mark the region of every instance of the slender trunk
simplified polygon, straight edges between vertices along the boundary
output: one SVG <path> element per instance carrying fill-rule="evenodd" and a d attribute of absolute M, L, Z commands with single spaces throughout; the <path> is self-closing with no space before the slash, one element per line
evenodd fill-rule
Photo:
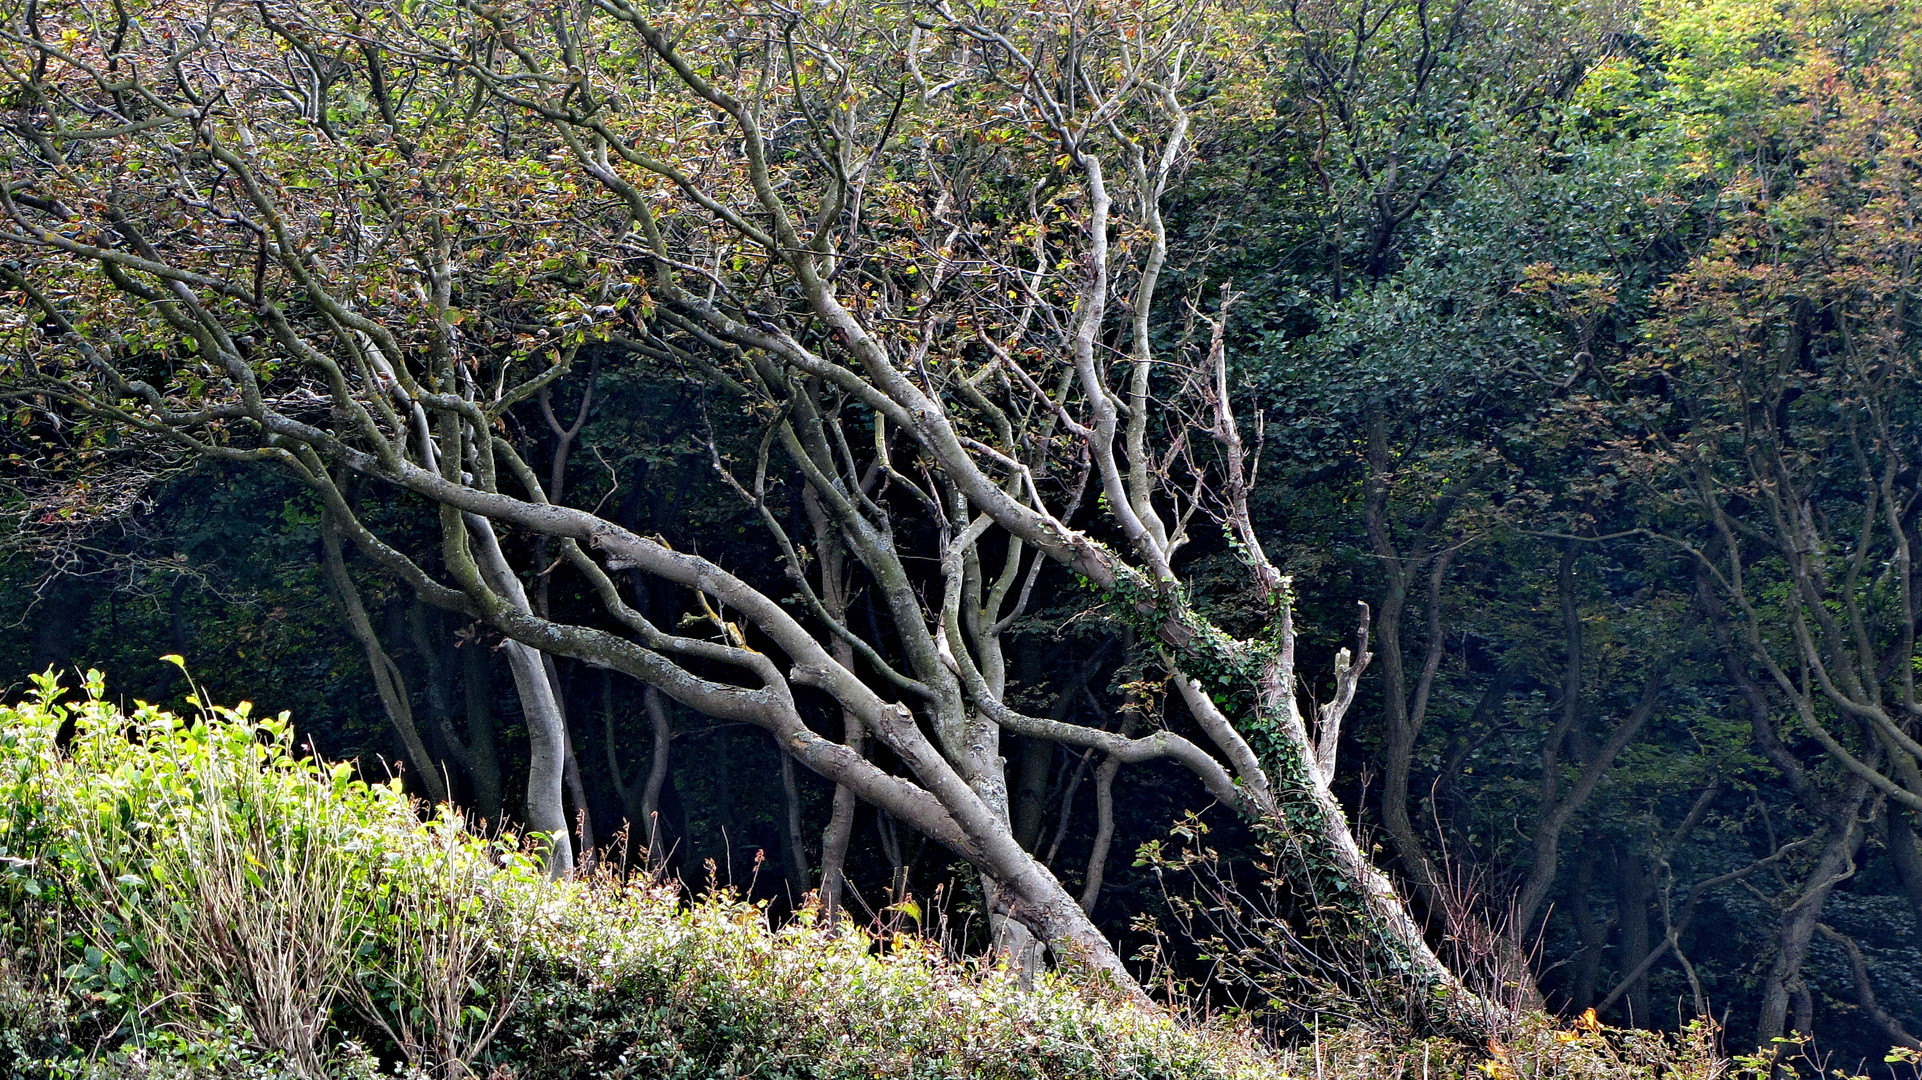
<path fill-rule="evenodd" d="M 545 422 L 556 437 L 545 494 L 549 502 L 558 503 L 564 502 L 567 463 L 574 441 L 584 426 L 593 401 L 599 364 L 597 355 L 590 367 L 576 414 L 569 425 L 563 426 L 553 410 L 551 387 L 543 387 L 537 397 Z M 551 539 L 543 534 L 535 540 L 535 567 L 538 575 L 534 609 L 543 617 L 548 617 L 550 611 L 551 577 L 549 565 Z"/>
<path fill-rule="evenodd" d="M 585 789 L 582 773 L 569 730 L 565 725 L 563 708 L 564 753 L 563 780 L 567 796 L 574 808 L 571 824 L 580 859 L 584 864 L 592 859 L 597 849 L 596 835 L 593 828 L 591 810 Z M 562 699 L 557 689 L 554 697 L 558 708 Z"/>
<path fill-rule="evenodd" d="M 1369 472 L 1363 508 L 1364 525 L 1377 561 L 1388 577 L 1379 603 L 1377 639 L 1382 668 L 1383 720 L 1383 784 L 1380 799 L 1384 829 L 1407 876 L 1430 913 L 1445 920 L 1472 915 L 1454 912 L 1443 892 L 1443 878 L 1409 816 L 1410 782 L 1416 745 L 1425 723 L 1431 692 L 1445 649 L 1441 618 L 1441 591 L 1452 554 L 1433 554 L 1436 538 L 1452 513 L 1453 499 L 1445 495 L 1438 499 L 1405 552 L 1396 544 L 1388 504 L 1393 463 L 1384 419 L 1378 406 L 1371 408 L 1367 423 Z M 1410 686 L 1403 640 L 1403 619 L 1417 575 L 1426 563 L 1424 640 L 1420 669 Z"/>
<path fill-rule="evenodd" d="M 565 723 L 541 652 L 510 638 L 501 647 L 510 666 L 529 736 L 529 763 L 524 819 L 527 830 L 547 837 L 547 868 L 551 877 L 571 875 L 575 865 L 563 800 L 564 775 L 568 741 Z M 474 559 L 488 587 L 523 614 L 532 611 L 524 588 L 502 552 L 490 521 L 474 515 L 463 515 L 473 542 Z"/>
<path fill-rule="evenodd" d="M 851 840 L 858 800 L 853 790 L 844 784 L 837 784 L 833 797 L 830 818 L 823 834 L 822 847 L 821 898 L 824 918 L 831 928 L 837 924 L 844 902 L 846 858 Z M 866 732 L 858 717 L 850 710 L 842 709 L 843 741 L 857 757 L 865 751 Z M 837 639 L 832 650 L 837 662 L 851 668 L 853 663 L 853 650 L 847 642 Z"/>
<path fill-rule="evenodd" d="M 669 767 L 672 731 L 663 697 L 655 687 L 648 686 L 643 691 L 644 708 L 649 720 L 652 737 L 652 752 L 648 773 L 642 787 L 640 804 L 641 826 L 645 831 L 649 868 L 664 866 L 666 855 L 660 819 L 660 802 Z"/>
<path fill-rule="evenodd" d="M 1820 922 L 1821 911 L 1832 889 L 1854 873 L 1856 855 L 1863 840 L 1862 813 L 1869 791 L 1867 781 L 1856 779 L 1834 800 L 1829 815 L 1828 839 L 1800 893 L 1779 916 L 1776 932 L 1776 954 L 1765 979 L 1757 1028 L 1758 1042 L 1768 1048 L 1774 1039 L 1788 1034 L 1791 1005 L 1795 1007 L 1794 1031 L 1809 1034 L 1809 1021 L 1802 1013 L 1811 1007 L 1803 972 L 1810 944 Z"/>
<path fill-rule="evenodd" d="M 444 749 L 465 768 L 465 746 L 454 734 L 455 692 L 454 680 L 447 669 L 445 636 L 437 612 L 415 597 L 405 613 L 406 630 L 419 662 L 421 691 L 431 718 L 431 728 L 445 745 Z"/>
<path fill-rule="evenodd" d="M 563 781 L 567 797 L 573 804 L 572 835 L 577 842 L 581 860 L 590 859 L 597 847 L 590 806 L 585 789 L 582 773 L 572 739 L 566 712 L 566 700 L 557 665 L 551 654 L 543 652 L 541 658 L 544 670 L 549 681 L 564 740 Z"/>
<path fill-rule="evenodd" d="M 785 808 L 783 839 L 784 869 L 790 893 L 790 902 L 798 905 L 809 890 L 812 874 L 808 865 L 802 833 L 801 793 L 793 757 L 781 751 L 777 738 L 775 748 L 780 768 Z"/>
<path fill-rule="evenodd" d="M 612 678 L 604 676 L 602 686 L 603 747 L 609 774 L 626 818 L 626 842 L 621 855 L 624 866 L 631 865 L 637 846 L 649 872 L 661 864 L 660 827 L 658 806 L 661 787 L 665 780 L 671 731 L 659 691 L 649 685 L 643 688 L 644 709 L 653 738 L 649 769 L 644 779 L 632 781 L 619 759 Z"/>
<path fill-rule="evenodd" d="M 1650 934 L 1649 929 L 1650 876 L 1648 862 L 1639 851 L 1620 853 L 1617 858 L 1617 899 L 1619 915 L 1621 947 L 1618 954 L 1627 962 L 1633 962 L 1649 953 Z M 1647 979 L 1644 973 L 1630 982 L 1628 991 L 1629 1025 L 1649 1025 L 1650 1019 Z"/>
<path fill-rule="evenodd" d="M 1115 830 L 1113 789 L 1121 763 L 1117 757 L 1107 756 L 1096 769 L 1096 827 L 1084 877 L 1084 886 L 1080 899 L 1081 907 L 1092 916 L 1105 880 L 1105 871 Z M 1061 827 L 1057 831 L 1053 846 L 1058 847 L 1067 825 L 1074 787 L 1088 759 L 1084 756 L 1063 795 Z M 1141 715 L 1135 711 L 1124 714 L 1119 731 L 1123 736 L 1133 736 L 1139 725 Z"/>
<path fill-rule="evenodd" d="M 824 921 L 831 931 L 838 926 L 844 902 L 846 862 L 859 798 L 847 784 L 835 784 L 829 819 L 823 833 L 820 896 Z M 832 619 L 845 624 L 849 610 L 850 588 L 845 545 L 812 487 L 804 486 L 801 490 L 803 505 L 813 531 L 819 553 L 822 603 Z M 850 709 L 841 709 L 842 741 L 857 758 L 864 756 L 867 732 L 859 717 Z M 854 670 L 855 660 L 852 644 L 837 635 L 830 643 L 830 654 L 843 668 Z"/>
<path fill-rule="evenodd" d="M 1578 861 L 1572 890 L 1569 897 L 1570 914 L 1582 947 L 1575 960 L 1566 1007 L 1568 1011 L 1580 1013 L 1593 1005 L 1606 941 L 1607 927 L 1596 916 L 1590 899 L 1597 860 L 1591 846 L 1584 845 L 1582 858 Z"/>
<path fill-rule="evenodd" d="M 731 746 L 731 728 L 722 728 L 718 730 L 709 729 L 713 746 L 709 774 L 713 782 L 717 814 L 723 836 L 722 879 L 710 883 L 714 886 L 735 887 L 734 864 L 736 856 L 734 845 L 741 838 L 737 836 Z"/>
<path fill-rule="evenodd" d="M 529 736 L 529 765 L 524 820 L 529 831 L 547 837 L 547 866 L 550 876 L 561 877 L 571 874 L 575 865 L 563 800 L 567 738 L 538 650 L 511 640 L 502 644 L 515 684 Z"/>
<path fill-rule="evenodd" d="M 823 916 L 830 927 L 836 924 L 844 905 L 846 857 L 851 839 L 858 800 L 853 791 L 845 785 L 837 785 L 833 796 L 829 822 L 823 833 L 822 850 L 822 876 L 821 895 Z"/>
<path fill-rule="evenodd" d="M 475 812 L 483 823 L 501 824 L 503 806 L 502 779 L 495 733 L 492 681 L 488 669 L 488 651 L 476 643 L 470 643 L 462 649 L 462 677 L 466 724 L 467 769 L 474 788 Z"/>
<path fill-rule="evenodd" d="M 1121 763 L 1111 755 L 1097 768 L 1095 789 L 1097 822 L 1092 847 L 1088 861 L 1080 903 L 1083 909 L 1092 915 L 1104 882 L 1105 870 L 1114 831 L 1113 785 Z"/>
<path fill-rule="evenodd" d="M 361 601 L 359 592 L 345 566 L 337 527 L 330 518 L 322 521 L 323 572 L 342 604 L 348 629 L 362 647 L 382 706 L 401 740 L 409 761 L 430 801 L 437 805 L 447 801 L 446 785 L 438 765 L 427 751 L 412 714 L 411 699 L 399 668 L 384 648 Z"/>
<path fill-rule="evenodd" d="M 1535 836 L 1533 861 L 1518 904 L 1518 931 L 1528 934 L 1556 879 L 1559 866 L 1559 838 L 1576 811 L 1584 805 L 1621 754 L 1651 718 L 1659 702 L 1661 690 L 1675 653 L 1655 662 L 1641 696 L 1629 715 L 1620 721 L 1605 742 L 1590 755 L 1572 787 L 1558 799 L 1547 804 Z M 1551 771 L 1559 768 L 1554 755 L 1545 749 L 1544 761 Z M 1545 776 L 1544 788 L 1553 788 Z M 1550 743 L 1558 741 L 1552 733 Z"/>
<path fill-rule="evenodd" d="M 1075 766 L 1064 786 L 1058 811 L 1055 830 L 1046 851 L 1041 857 L 1044 864 L 1053 865 L 1071 823 L 1076 794 L 1086 774 L 1088 765 L 1094 752 L 1091 748 L 1077 756 Z"/>
<path fill-rule="evenodd" d="M 1013 823 L 1017 842 L 1030 851 L 1039 851 L 1038 847 L 1050 776 L 1055 754 L 1055 744 L 1036 738 L 1023 738 L 1021 742 L 1017 783 L 1013 800 Z"/>
<path fill-rule="evenodd" d="M 904 852 L 900 833 L 901 825 L 892 815 L 883 810 L 877 810 L 875 818 L 875 828 L 882 852 L 889 864 L 889 898 L 891 902 L 898 902 L 906 897 L 909 883 L 908 865 Z"/>
<path fill-rule="evenodd" d="M 1429 697 L 1442 657 L 1443 636 L 1440 615 L 1441 586 L 1449 559 L 1437 558 L 1429 576 L 1427 595 L 1427 646 L 1412 697 L 1406 683 L 1399 640 L 1399 617 L 1406 590 L 1398 586 L 1391 588 L 1390 599 L 1395 600 L 1396 620 L 1392 632 L 1385 614 L 1382 629 L 1384 664 L 1385 733 L 1383 785 L 1381 803 L 1384 829 L 1431 916 L 1440 915 L 1448 926 L 1457 914 L 1444 893 L 1444 880 L 1410 818 L 1410 781 L 1416 745 L 1425 723 Z"/>
<path fill-rule="evenodd" d="M 457 676 L 449 671 L 450 648 L 440 614 L 417 599 L 409 613 L 409 632 L 426 671 L 426 695 L 440 742 L 469 778 L 474 812 L 482 822 L 498 823 L 501 808 L 499 763 L 494 738 L 490 684 L 485 665 L 485 652 L 477 647 L 465 650 L 455 662 L 463 669 Z M 462 736 L 455 723 L 457 682 L 466 698 L 466 734 Z"/>

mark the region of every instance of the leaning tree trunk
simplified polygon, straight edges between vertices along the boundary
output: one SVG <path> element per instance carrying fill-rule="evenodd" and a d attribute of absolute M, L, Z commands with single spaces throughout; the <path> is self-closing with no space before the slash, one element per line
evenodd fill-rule
<path fill-rule="evenodd" d="M 526 829 L 549 838 L 546 859 L 549 876 L 560 877 L 573 873 L 574 860 L 563 800 L 567 737 L 564 721 L 540 650 L 510 638 L 502 646 L 512 674 L 529 734 L 529 761 L 524 820 Z M 531 616 L 531 607 L 523 585 L 506 562 L 489 519 L 469 514 L 464 516 L 468 534 L 473 540 L 474 562 L 487 585 L 517 613 Z"/>
<path fill-rule="evenodd" d="M 1756 1035 L 1762 1047 L 1782 1046 L 1772 1041 L 1786 1035 L 1792 1006 L 1799 1008 L 1796 999 L 1807 993 L 1802 971 L 1826 901 L 1833 888 L 1848 877 L 1864 837 L 1862 813 L 1869 794 L 1868 781 L 1857 778 L 1830 805 L 1827 840 L 1800 893 L 1779 916 L 1776 932 L 1776 954 L 1765 979 Z M 1807 1035 L 1807 1024 L 1798 1020 L 1797 1030 Z"/>
<path fill-rule="evenodd" d="M 563 783 L 565 795 L 572 801 L 575 809 L 573 834 L 578 842 L 578 849 L 583 859 L 589 858 L 597 846 L 583 775 L 571 738 L 571 729 L 568 723 L 564 690 L 558 668 L 551 654 L 541 653 L 541 660 L 548 679 L 558 715 L 558 722 L 564 738 L 563 757 Z"/>
<path fill-rule="evenodd" d="M 337 527 L 330 516 L 323 516 L 320 532 L 322 541 L 324 574 L 340 599 L 350 632 L 362 646 L 383 708 L 400 738 L 407 755 L 430 801 L 435 804 L 447 802 L 448 792 L 438 766 L 424 744 L 413 716 L 411 699 L 399 668 L 384 648 L 362 603 L 359 592 L 345 566 Z"/>

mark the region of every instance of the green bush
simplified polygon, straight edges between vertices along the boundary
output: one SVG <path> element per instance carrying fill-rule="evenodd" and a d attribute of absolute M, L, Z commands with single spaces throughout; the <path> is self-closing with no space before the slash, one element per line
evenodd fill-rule
<path fill-rule="evenodd" d="M 949 961 L 915 938 L 878 942 L 851 926 L 823 927 L 805 915 L 777 931 L 760 908 L 720 894 L 689 903 L 673 888 L 621 882 L 607 875 L 550 883 L 510 838 L 489 841 L 445 813 L 423 823 L 396 784 L 369 784 L 298 749 L 288 721 L 206 704 L 192 719 L 140 704 L 129 715 L 109 704 L 94 673 L 70 702 L 49 676 L 26 703 L 0 709 L 0 871 L 10 957 L 0 976 L 0 1073 L 80 1076 L 97 1067 L 164 1075 L 273 1075 L 314 1078 L 402 1066 L 422 1076 L 623 1077 L 1218 1077 L 1263 1075 L 1267 1059 L 1248 1042 L 1184 1027 L 1169 1016 L 1095 1000 L 1056 980 L 1025 993 L 995 968 Z"/>
<path fill-rule="evenodd" d="M 1170 1014 L 1104 1000 L 1053 977 L 1026 991 L 998 967 L 952 960 L 915 936 L 876 940 L 851 925 L 823 926 L 808 911 L 775 929 L 760 908 L 721 893 L 690 901 L 676 888 L 601 875 L 551 883 L 513 837 L 483 838 L 445 810 L 424 822 L 396 784 L 370 784 L 299 749 L 288 721 L 204 704 L 192 719 L 140 704 L 128 715 L 106 701 L 100 676 L 90 672 L 77 699 L 66 702 L 51 675 L 24 704 L 0 707 L 0 1068 L 5 1077 L 310 1080 L 366 1080 L 395 1073 L 423 1080 L 614 1080 L 618 1078 L 1134 1078 L 1451 1077 L 1712 1077 L 1721 1066 L 1699 1038 L 1680 1055 L 1647 1036 L 1624 1058 L 1598 1029 L 1571 1034 L 1538 1017 L 1513 1047 L 1397 1046 L 1351 1031 L 1301 1052 L 1269 1052 L 1245 1028 L 1184 1024 Z"/>

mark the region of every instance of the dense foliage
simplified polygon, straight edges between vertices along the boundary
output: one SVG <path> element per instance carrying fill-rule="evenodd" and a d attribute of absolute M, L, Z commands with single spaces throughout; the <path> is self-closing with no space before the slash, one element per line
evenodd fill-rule
<path fill-rule="evenodd" d="M 508 837 L 484 838 L 446 814 L 421 822 L 397 784 L 366 785 L 349 768 L 298 754 L 286 718 L 259 719 L 246 708 L 200 707 L 192 720 L 143 705 L 127 716 L 105 701 L 97 673 L 74 696 L 47 679 L 26 702 L 0 708 L 0 851 L 10 950 L 0 965 L 0 1067 L 11 1077 L 372 1077 L 404 1065 L 413 1077 L 721 1077 L 1253 1078 L 1284 1076 L 1291 1063 L 1261 1050 L 1242 1029 L 1182 1026 L 1168 1014 L 1088 997 L 1061 979 L 1024 990 L 1005 970 L 948 958 L 909 921 L 877 938 L 849 926 L 832 933 L 810 912 L 773 930 L 764 907 L 718 892 L 688 903 L 676 887 L 601 875 L 554 883 Z M 1709 1077 L 1721 1065 L 1699 1038 L 1674 1047 L 1594 1028 L 1531 1033 L 1499 1057 L 1551 1076 L 1588 1077 L 1664 1067 Z M 1356 1057 L 1354 1074 L 1394 1067 L 1410 1048 L 1332 1042 L 1320 1051 Z M 1417 1047 L 1437 1075 L 1458 1076 L 1473 1062 L 1456 1046 Z"/>
<path fill-rule="evenodd" d="M 1917 262 L 1922 246 L 1922 26 L 1911 6 L 1848 0 L 1651 0 L 1648 4 L 1283 0 L 1235 6 L 748 8 L 582 6 L 586 36 L 515 7 L 265 5 L 183 52 L 159 11 L 44 2 L 6 7 L 5 440 L 4 679 L 97 664 L 129 698 L 182 700 L 181 654 L 213 695 L 291 709 L 293 728 L 187 727 L 143 711 L 146 753 L 225 754 L 358 807 L 313 823 L 427 860 L 484 851 L 451 811 L 419 832 L 400 791 L 573 837 L 562 849 L 680 882 L 698 904 L 598 879 L 545 885 L 518 854 L 474 881 L 481 1015 L 512 980 L 552 987 L 512 1010 L 488 1050 L 573 1076 L 661 1045 L 653 1070 L 702 1070 L 764 1039 L 808 1060 L 839 1062 L 820 1034 L 848 1027 L 851 1063 L 902 1045 L 898 1001 L 917 1000 L 934 1062 L 1021 1061 L 1062 1076 L 1205 1053 L 1171 1030 L 1140 1028 L 1085 1061 L 1013 1048 L 1100 1021 L 1054 984 L 1035 1000 L 908 939 L 911 925 L 957 955 L 1028 954 L 1020 908 L 1060 961 L 1095 939 L 1151 991 L 1309 1042 L 1325 1018 L 1396 1030 L 1463 1023 L 1418 953 L 1430 948 L 1479 1000 L 1673 1033 L 1713 1016 L 1729 1048 L 1848 1067 L 1922 1049 L 1922 704 L 1915 687 L 1922 479 Z M 185 856 L 129 834 L 84 887 L 68 1038 L 99 1035 L 123 933 L 182 1002 L 233 979 L 187 946 L 210 928 L 135 921 L 116 880 Z M 70 785 L 148 784 L 109 709 L 92 730 L 34 735 Z M 391 999 L 339 1000 L 332 1030 L 404 1057 Z M 258 839 L 265 866 L 347 858 L 364 840 L 300 831 Z M 765 969 L 772 986 L 836 984 L 793 1014 L 727 980 Z M 1398 942 L 1368 864 L 1386 869 L 1424 935 Z M 829 931 L 843 914 L 902 935 L 885 950 Z M 358 768 L 319 774 L 291 752 L 297 739 Z M 372 911 L 327 911 L 339 935 L 370 933 Z M 920 718 L 891 733 L 878 702 L 900 700 Z M 566 967 L 602 948 L 620 979 Z M 1038 885 L 1010 905 L 998 885 L 1032 870 Z M 538 907 L 555 930 L 502 931 Z M 941 1007 L 942 986 L 994 1006 Z M 589 525 L 543 526 L 549 502 Z M 188 65 L 217 38 L 224 68 Z M 953 763 L 952 792 L 918 754 Z"/>

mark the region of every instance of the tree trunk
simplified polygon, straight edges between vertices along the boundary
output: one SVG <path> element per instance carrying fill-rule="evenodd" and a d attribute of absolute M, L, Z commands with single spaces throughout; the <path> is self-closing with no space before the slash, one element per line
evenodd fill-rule
<path fill-rule="evenodd" d="M 1557 786 L 1551 778 L 1559 768 L 1553 745 L 1560 741 L 1553 733 L 1544 752 L 1544 813 L 1536 830 L 1533 861 L 1518 904 L 1518 932 L 1528 935 L 1556 879 L 1559 865 L 1559 838 L 1576 811 L 1584 805 L 1621 754 L 1651 718 L 1659 702 L 1668 669 L 1677 655 L 1673 652 L 1653 663 L 1642 694 L 1630 713 L 1619 722 L 1604 743 L 1591 752 L 1573 786 L 1559 798 L 1552 798 Z"/>
<path fill-rule="evenodd" d="M 482 822 L 500 826 L 503 808 L 503 787 L 495 730 L 492 682 L 488 668 L 488 651 L 477 642 L 470 642 L 462 648 L 462 686 L 466 723 L 467 768 L 474 787 L 475 812 Z"/>
<path fill-rule="evenodd" d="M 1013 801 L 1013 823 L 1017 841 L 1030 851 L 1037 851 L 1055 750 L 1055 744 L 1036 738 L 1023 738 L 1021 742 L 1017 780 Z"/>
<path fill-rule="evenodd" d="M 661 824 L 660 800 L 669 769 L 672 731 L 663 697 L 656 688 L 647 685 L 643 692 L 644 709 L 649 720 L 652 739 L 652 751 L 648 773 L 642 787 L 640 806 L 642 817 L 640 827 L 644 830 L 650 869 L 666 863 L 666 853 Z"/>
<path fill-rule="evenodd" d="M 802 831 L 801 793 L 792 756 L 782 752 L 777 738 L 775 750 L 780 770 L 785 811 L 783 823 L 783 864 L 790 895 L 790 903 L 798 906 L 810 889 L 812 873 L 808 865 Z"/>
<path fill-rule="evenodd" d="M 837 783 L 833 797 L 830 818 L 823 834 L 822 847 L 821 897 L 824 919 L 831 928 L 837 924 L 844 902 L 846 860 L 852 835 L 858 799 L 851 787 Z M 857 756 L 864 753 L 866 736 L 861 720 L 850 710 L 841 710 L 844 743 Z M 853 663 L 853 651 L 846 641 L 834 641 L 833 654 L 838 662 L 850 667 Z"/>
<path fill-rule="evenodd" d="M 543 652 L 540 657 L 549 682 L 564 739 L 564 752 L 563 781 L 567 797 L 573 803 L 574 813 L 570 823 L 573 837 L 578 844 L 578 851 L 582 860 L 590 859 L 597 846 L 590 807 L 579 762 L 571 736 L 571 728 L 567 719 L 565 693 L 556 662 L 551 654 Z"/>
<path fill-rule="evenodd" d="M 567 741 L 556 702 L 537 650 L 512 640 L 503 644 L 529 734 L 529 765 L 523 822 L 530 831 L 547 837 L 547 866 L 550 876 L 558 878 L 571 874 L 575 866 L 569 829 L 564 809 L 563 792 Z"/>
<path fill-rule="evenodd" d="M 401 740 L 409 761 L 430 801 L 437 805 L 447 801 L 446 785 L 438 764 L 427 751 L 413 717 L 410 697 L 398 666 L 385 650 L 360 599 L 359 592 L 345 566 L 337 527 L 329 516 L 321 524 L 324 574 L 341 602 L 348 630 L 362 647 L 383 708 Z"/>
<path fill-rule="evenodd" d="M 651 686 L 644 686 L 642 692 L 644 713 L 649 723 L 651 750 L 646 774 L 633 780 L 619 761 L 612 678 L 604 674 L 602 686 L 603 743 L 607 766 L 626 819 L 626 844 L 621 854 L 624 866 L 631 865 L 636 849 L 640 851 L 645 868 L 651 873 L 665 864 L 665 836 L 660 813 L 660 797 L 667 775 L 672 734 L 670 722 L 659 691 Z"/>
<path fill-rule="evenodd" d="M 1867 781 L 1855 778 L 1833 802 L 1829 815 L 1828 839 L 1801 892 L 1779 916 L 1776 934 L 1776 954 L 1765 979 L 1757 1028 L 1758 1042 L 1767 1049 L 1775 1038 L 1786 1036 L 1792 1004 L 1796 1008 L 1795 1031 L 1807 1035 L 1809 1021 L 1802 1016 L 1808 996 L 1803 974 L 1809 946 L 1818 927 L 1823 906 L 1834 887 L 1851 876 L 1863 837 L 1861 813 L 1869 791 Z"/>
<path fill-rule="evenodd" d="M 1635 964 L 1650 951 L 1649 919 L 1650 877 L 1648 862 L 1639 851 L 1618 853 L 1616 887 L 1619 916 L 1621 949 L 1617 952 L 1625 964 Z M 1628 1026 L 1647 1026 L 1651 1023 L 1646 974 L 1636 976 L 1629 986 L 1627 1000 L 1629 1011 Z"/>
<path fill-rule="evenodd" d="M 529 735 L 529 763 L 524 818 L 527 830 L 547 837 L 546 864 L 551 877 L 571 875 L 575 865 L 563 800 L 567 737 L 564 719 L 540 651 L 510 638 L 501 645 L 511 671 Z M 505 559 L 489 520 L 470 514 L 464 516 L 473 547 L 474 560 L 488 586 L 514 610 L 528 615 L 532 611 L 524 587 Z"/>
<path fill-rule="evenodd" d="M 1571 919 L 1575 926 L 1581 948 L 1574 964 L 1566 1006 L 1567 1011 L 1578 1013 L 1593 1006 L 1606 941 L 1607 927 L 1596 917 L 1590 898 L 1594 885 L 1594 875 L 1597 859 L 1590 845 L 1584 845 L 1582 857 L 1578 862 L 1569 901 Z"/>
<path fill-rule="evenodd" d="M 465 650 L 454 662 L 462 669 L 457 677 L 449 672 L 450 648 L 441 615 L 417 599 L 408 614 L 410 636 L 426 670 L 425 689 L 436 732 L 444 749 L 455 759 L 472 783 L 473 810 L 480 821 L 498 824 L 501 810 L 499 761 L 494 738 L 491 687 L 485 664 L 485 653 L 478 646 Z M 466 735 L 462 735 L 454 723 L 456 681 L 460 681 L 466 702 Z"/>
<path fill-rule="evenodd" d="M 1095 793 L 1097 822 L 1080 900 L 1081 907 L 1092 916 L 1104 882 L 1106 865 L 1114 831 L 1113 785 L 1121 763 L 1111 755 L 1097 768 Z"/>
<path fill-rule="evenodd" d="M 563 781 L 568 799 L 573 804 L 574 810 L 570 823 L 572 827 L 571 835 L 577 844 L 578 856 L 583 865 L 592 860 L 597 849 L 597 839 L 593 827 L 591 809 L 585 789 L 582 773 L 571 736 L 571 731 L 566 724 L 563 700 L 556 683 L 554 695 L 557 707 L 561 709 L 564 738 L 564 754 Z"/>

